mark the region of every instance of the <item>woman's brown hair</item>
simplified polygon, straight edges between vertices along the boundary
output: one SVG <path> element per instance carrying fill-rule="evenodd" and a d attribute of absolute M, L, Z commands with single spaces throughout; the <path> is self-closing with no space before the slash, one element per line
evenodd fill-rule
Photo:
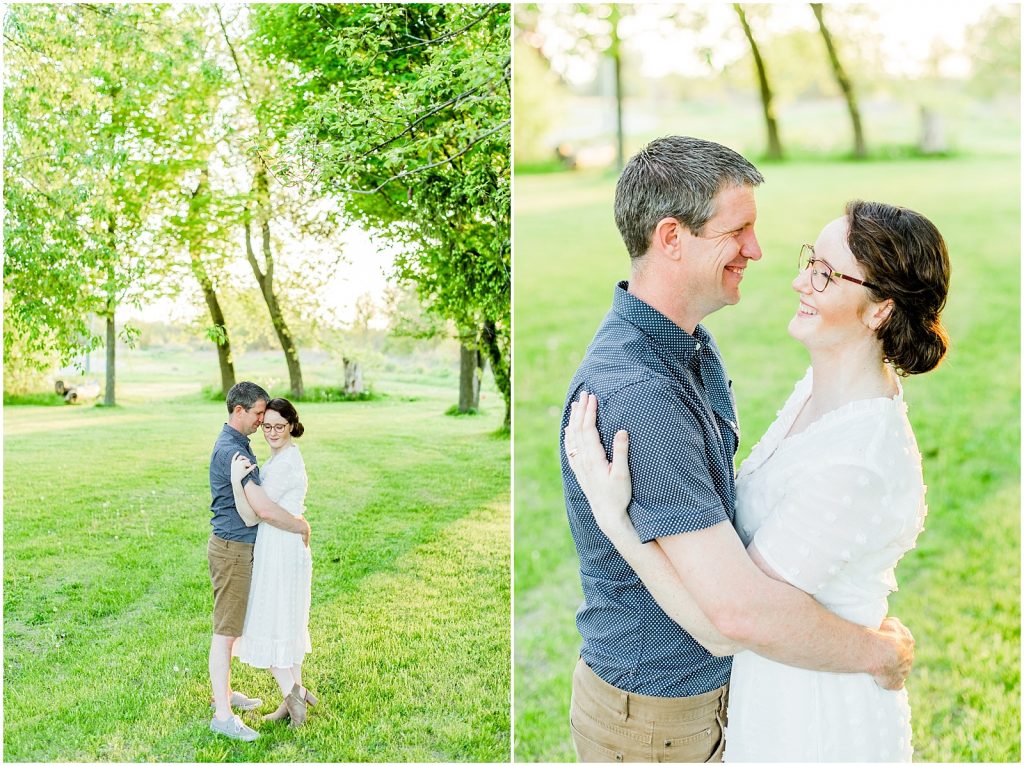
<path fill-rule="evenodd" d="M 877 331 L 885 357 L 901 375 L 919 374 L 934 369 L 945 355 L 949 340 L 940 318 L 947 296 L 951 270 L 947 247 L 937 228 L 924 216 L 909 209 L 882 203 L 854 200 L 847 204 L 848 246 L 865 271 L 865 279 L 875 286 L 869 289 L 872 301 L 891 299 L 894 305 L 889 315 Z"/>
<path fill-rule="evenodd" d="M 282 398 L 273 398 L 267 404 L 266 409 L 275 411 L 292 426 L 291 435 L 294 439 L 301 437 L 304 431 L 304 425 L 300 422 L 296 409 L 289 400 Z"/>

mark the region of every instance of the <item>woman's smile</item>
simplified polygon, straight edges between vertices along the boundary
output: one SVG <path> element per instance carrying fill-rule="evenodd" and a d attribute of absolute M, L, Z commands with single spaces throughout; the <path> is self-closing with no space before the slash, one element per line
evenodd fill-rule
<path fill-rule="evenodd" d="M 810 317 L 818 315 L 818 310 L 801 300 L 799 303 L 798 316 L 803 317 Z"/>

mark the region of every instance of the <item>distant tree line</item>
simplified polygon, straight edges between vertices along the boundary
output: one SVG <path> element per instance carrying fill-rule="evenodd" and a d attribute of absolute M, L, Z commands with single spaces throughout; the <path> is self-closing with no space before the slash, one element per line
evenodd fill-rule
<path fill-rule="evenodd" d="M 742 34 L 750 53 L 749 59 L 723 65 L 717 43 L 705 40 L 695 52 L 707 61 L 708 81 L 718 90 L 748 90 L 747 66 L 753 74 L 765 131 L 765 157 L 783 161 L 787 154 L 777 103 L 780 90 L 790 94 L 802 88 L 819 94 L 835 92 L 844 102 L 850 127 L 849 157 L 859 160 L 869 156 L 871 147 L 860 104 L 864 92 L 894 90 L 920 106 L 923 134 L 936 111 L 934 83 L 942 78 L 940 62 L 949 50 L 940 42 L 934 42 L 924 74 L 899 82 L 885 74 L 885 55 L 878 43 L 880 36 L 872 31 L 888 8 L 883 6 L 807 3 L 807 18 L 813 20 L 814 33 L 804 29 L 768 33 L 778 6 L 762 3 L 733 3 L 737 29 L 724 29 L 721 42 L 734 39 L 733 31 Z M 596 3 L 552 4 L 525 3 L 516 5 L 517 72 L 536 82 L 544 74 L 564 76 L 566 61 L 596 66 L 601 93 L 614 99 L 616 163 L 623 162 L 625 98 L 645 88 L 665 98 L 665 88 L 640 77 L 636 53 L 629 55 L 627 34 L 669 37 L 681 32 L 707 29 L 708 7 L 685 4 Z M 966 31 L 964 51 L 971 61 L 971 76 L 962 82 L 976 98 L 987 98 L 999 95 L 1020 98 L 1020 6 L 1006 5 L 988 7 Z M 547 86 L 548 98 L 528 91 L 525 86 L 516 89 L 517 107 L 517 156 L 521 149 L 520 138 L 536 145 L 542 132 L 542 113 L 559 111 L 557 84 Z M 695 90 L 695 77 L 686 79 L 675 95 Z M 919 149 L 926 152 L 942 149 L 922 138 Z M 549 72 L 541 73 L 537 62 L 544 62 Z"/>

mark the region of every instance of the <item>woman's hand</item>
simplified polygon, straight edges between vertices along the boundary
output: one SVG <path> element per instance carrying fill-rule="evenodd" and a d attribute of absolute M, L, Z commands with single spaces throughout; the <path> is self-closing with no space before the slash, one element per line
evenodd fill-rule
<path fill-rule="evenodd" d="M 564 446 L 569 464 L 589 503 L 599 527 L 616 544 L 623 532 L 635 537 L 635 532 L 626 512 L 632 497 L 631 479 L 628 464 L 628 433 L 620 429 L 614 437 L 612 463 L 608 462 L 596 427 L 597 397 L 581 391 L 579 401 L 572 403 L 569 422 L 564 431 Z"/>
<path fill-rule="evenodd" d="M 257 468 L 257 465 L 251 462 L 246 456 L 237 451 L 232 458 L 231 465 L 231 480 L 232 484 L 240 484 L 242 478 L 250 473 Z"/>

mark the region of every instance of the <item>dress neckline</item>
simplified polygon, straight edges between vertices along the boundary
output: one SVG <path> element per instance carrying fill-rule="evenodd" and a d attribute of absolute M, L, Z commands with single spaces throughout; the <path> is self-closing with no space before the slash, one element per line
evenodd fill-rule
<path fill-rule="evenodd" d="M 793 408 L 786 422 L 786 429 L 780 443 L 795 439 L 820 428 L 838 419 L 842 419 L 859 414 L 864 414 L 873 410 L 880 406 L 885 406 L 889 404 L 901 404 L 903 400 L 903 390 L 899 380 L 896 381 L 897 393 L 892 396 L 878 396 L 850 401 L 824 413 L 809 423 L 800 431 L 796 433 L 790 432 L 796 420 L 799 416 L 811 395 L 810 376 L 807 377 L 808 383 L 807 390 L 798 403 Z"/>
<path fill-rule="evenodd" d="M 900 381 L 896 379 L 897 393 L 891 397 L 872 397 L 850 401 L 821 415 L 796 434 L 789 433 L 796 419 L 812 393 L 813 368 L 809 367 L 804 377 L 796 383 L 794 390 L 777 418 L 741 465 L 737 475 L 748 475 L 759 468 L 782 448 L 795 444 L 837 422 L 860 415 L 866 415 L 888 406 L 901 406 L 905 411 L 906 405 L 903 400 L 903 388 Z"/>
<path fill-rule="evenodd" d="M 292 449 L 297 449 L 297 445 L 293 443 L 288 446 L 280 450 L 276 453 L 271 455 L 268 459 L 265 465 L 269 465 L 271 461 L 288 451 Z"/>

